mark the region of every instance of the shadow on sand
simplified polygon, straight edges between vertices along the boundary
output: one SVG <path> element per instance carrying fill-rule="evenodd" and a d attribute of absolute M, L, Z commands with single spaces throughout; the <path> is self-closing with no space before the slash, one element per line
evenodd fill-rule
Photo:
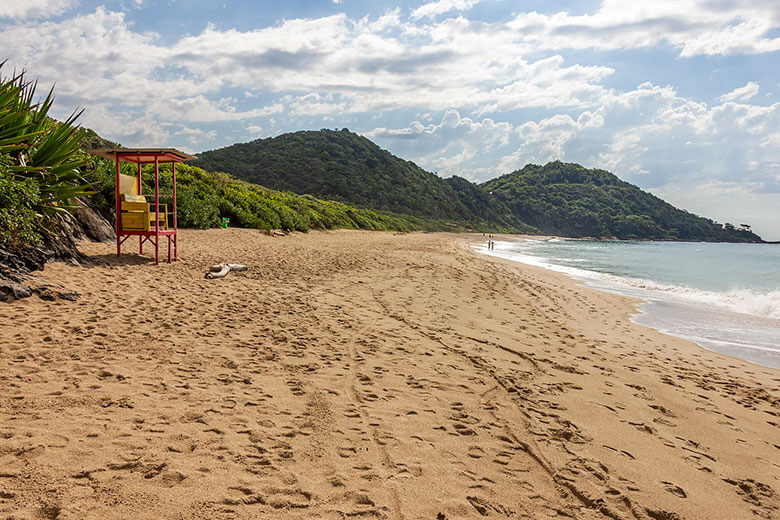
<path fill-rule="evenodd" d="M 132 253 L 123 253 L 120 257 L 115 254 L 89 255 L 88 257 L 94 266 L 106 265 L 111 266 L 126 266 L 139 265 L 154 264 L 154 259 L 155 258 Z M 160 264 L 167 263 L 167 257 L 160 260 Z"/>

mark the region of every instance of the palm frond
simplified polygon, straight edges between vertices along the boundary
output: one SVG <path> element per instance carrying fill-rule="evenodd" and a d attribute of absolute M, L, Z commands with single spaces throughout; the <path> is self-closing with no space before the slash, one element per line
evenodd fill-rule
<path fill-rule="evenodd" d="M 81 169 L 90 161 L 79 147 L 79 128 L 76 122 L 84 110 L 75 110 L 64 122 L 58 123 L 47 117 L 54 101 L 54 86 L 50 89 L 43 99 L 35 102 L 35 96 L 38 85 L 37 80 L 27 81 L 25 72 L 21 71 L 8 78 L 0 77 L 0 161 L 6 174 L 20 182 L 33 182 L 37 185 L 38 203 L 32 210 L 44 217 L 39 232 L 46 232 L 47 219 L 56 218 L 78 207 L 74 202 L 75 198 L 93 193 L 91 184 L 84 179 Z M 0 70 L 6 62 L 0 63 Z"/>

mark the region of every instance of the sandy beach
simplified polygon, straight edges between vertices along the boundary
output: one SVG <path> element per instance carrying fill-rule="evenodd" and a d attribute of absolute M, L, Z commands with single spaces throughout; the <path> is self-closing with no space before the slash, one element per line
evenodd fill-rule
<path fill-rule="evenodd" d="M 468 236 L 335 231 L 271 237 L 252 229 L 181 231 L 181 262 L 156 266 L 149 256 L 115 255 L 115 245 L 84 243 L 81 250 L 105 264 L 88 268 L 52 262 L 40 276 L 82 295 L 77 301 L 44 301 L 35 297 L 0 306 L 0 519 L 204 519 L 361 518 L 414 519 L 507 518 L 640 519 L 780 519 L 780 372 L 724 356 L 629 322 L 635 303 L 624 297 L 590 290 L 557 273 L 481 256 L 471 250 Z M 203 279 L 210 265 L 221 262 L 244 263 L 250 268 L 217 281 Z"/>

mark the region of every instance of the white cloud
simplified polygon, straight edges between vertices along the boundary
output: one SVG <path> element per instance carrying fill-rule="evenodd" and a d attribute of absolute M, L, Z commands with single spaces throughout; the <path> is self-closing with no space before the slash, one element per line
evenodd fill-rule
<path fill-rule="evenodd" d="M 98 130 L 99 135 L 120 143 L 125 146 L 159 146 L 159 143 L 167 143 L 171 133 L 164 129 L 156 117 L 137 112 L 127 111 L 112 111 L 100 106 L 89 106 L 84 112 L 78 122 L 83 126 Z"/>
<path fill-rule="evenodd" d="M 425 17 L 432 18 L 438 15 L 452 11 L 464 11 L 469 9 L 481 1 L 479 0 L 438 0 L 438 1 L 427 3 L 415 9 L 411 13 L 411 18 L 414 20 L 418 20 Z"/>
<path fill-rule="evenodd" d="M 216 130 L 211 130 L 205 131 L 199 128 L 182 127 L 182 128 L 174 133 L 174 135 L 185 135 L 191 144 L 195 144 L 215 139 L 217 135 Z"/>
<path fill-rule="evenodd" d="M 506 122 L 497 123 L 489 118 L 475 121 L 467 117 L 462 117 L 456 109 L 448 109 L 443 114 L 439 124 L 424 125 L 418 121 L 412 122 L 407 128 L 397 129 L 377 128 L 364 134 L 368 137 L 383 142 L 401 141 L 400 146 L 404 151 L 404 156 L 409 157 L 420 166 L 431 171 L 436 171 L 445 176 L 456 174 L 470 178 L 475 176 L 470 166 L 483 162 L 485 157 L 492 156 L 493 152 L 507 145 L 512 131 L 512 125 Z"/>
<path fill-rule="evenodd" d="M 754 97 L 759 91 L 759 86 L 756 82 L 750 81 L 744 87 L 737 88 L 730 92 L 719 97 L 719 101 L 747 101 Z"/>
<path fill-rule="evenodd" d="M 742 182 L 755 192 L 780 192 L 780 165 L 774 152 L 780 140 L 780 103 L 764 106 L 738 104 L 728 101 L 713 107 L 679 96 L 674 89 L 645 83 L 628 92 L 604 92 L 595 108 L 568 113 L 557 113 L 538 119 L 515 124 L 485 119 L 478 123 L 452 110 L 445 112 L 440 123 L 425 125 L 417 121 L 401 129 L 378 128 L 365 134 L 386 143 L 393 143 L 393 148 L 412 157 L 427 169 L 439 171 L 445 175 L 458 174 L 477 181 L 483 181 L 531 163 L 542 164 L 552 160 L 572 161 L 609 170 L 630 181 L 646 187 L 660 187 L 680 181 L 702 183 L 717 180 L 721 182 Z M 457 156 L 465 159 L 459 163 L 449 160 Z"/>
<path fill-rule="evenodd" d="M 271 115 L 281 113 L 284 109 L 283 105 L 277 103 L 254 109 L 242 111 L 238 110 L 229 101 L 213 102 L 203 95 L 196 96 L 150 100 L 146 110 L 165 120 L 182 121 L 214 122 L 221 121 L 234 121 Z"/>
<path fill-rule="evenodd" d="M 238 87 L 249 97 L 261 92 L 274 92 L 303 100 L 338 95 L 338 102 L 298 103 L 293 108 L 297 114 L 321 115 L 342 112 L 360 113 L 409 108 L 440 111 L 452 107 L 481 115 L 532 107 L 590 109 L 605 95 L 603 80 L 615 71 L 610 67 L 570 64 L 559 54 L 531 59 L 523 57 L 551 48 L 620 48 L 658 45 L 659 24 L 665 26 L 664 38 L 684 50 L 702 35 L 730 29 L 734 19 L 747 20 L 757 28 L 771 28 L 779 9 L 741 6 L 738 18 L 734 10 L 686 0 L 689 9 L 676 9 L 677 2 L 629 3 L 607 0 L 594 15 L 520 13 L 506 23 L 477 23 L 458 17 L 422 27 L 401 19 L 398 8 L 375 19 L 350 20 L 344 13 L 324 18 L 287 20 L 275 26 L 242 32 L 213 26 L 166 46 L 156 34 L 136 32 L 121 14 L 102 9 L 58 23 L 23 23 L 4 27 L 0 35 L 0 45 L 16 63 L 32 71 L 45 83 L 57 82 L 59 95 L 89 103 L 138 107 L 149 105 L 149 101 L 173 98 L 169 107 L 158 107 L 166 117 L 210 121 L 251 117 L 264 112 L 215 107 L 211 96 L 225 87 Z M 749 43 L 702 47 L 697 52 L 752 52 L 773 46 L 756 35 Z M 445 0 L 421 5 L 416 14 L 468 8 L 475 0 Z"/>
<path fill-rule="evenodd" d="M 345 111 L 346 107 L 345 103 L 341 102 L 336 102 L 333 95 L 328 95 L 322 96 L 316 93 L 311 93 L 303 96 L 286 96 L 282 98 L 282 102 L 289 107 L 289 114 L 294 115 L 323 116 L 328 114 L 341 113 Z"/>
<path fill-rule="evenodd" d="M 79 0 L 4 0 L 0 5 L 0 18 L 6 17 L 15 19 L 38 18 L 50 18 L 61 14 L 78 5 Z"/>
<path fill-rule="evenodd" d="M 251 116 L 260 112 L 215 110 L 207 98 L 224 87 L 239 87 L 245 92 L 301 92 L 299 96 L 340 94 L 336 106 L 300 108 L 298 112 L 321 113 L 337 111 L 364 112 L 411 107 L 428 110 L 481 106 L 483 115 L 493 110 L 533 106 L 582 105 L 592 103 L 601 90 L 599 82 L 613 70 L 603 67 L 567 66 L 559 56 L 531 61 L 521 59 L 522 49 L 503 37 L 495 38 L 488 32 L 478 32 L 443 24 L 428 44 L 420 45 L 392 29 L 401 29 L 398 10 L 389 12 L 374 21 L 351 21 L 343 14 L 312 20 L 290 20 L 273 27 L 244 32 L 207 27 L 201 34 L 185 37 L 169 46 L 160 43 L 156 34 L 134 32 L 121 13 L 110 13 L 102 9 L 59 23 L 13 25 L 0 33 L 0 45 L 17 61 L 33 71 L 45 83 L 58 82 L 58 94 L 84 100 L 85 104 L 103 103 L 139 107 L 148 105 L 150 100 L 170 100 L 170 106 L 152 103 L 166 117 L 208 121 Z"/>
<path fill-rule="evenodd" d="M 557 49 L 633 49 L 654 47 L 664 42 L 680 49 L 680 56 L 748 54 L 780 51 L 780 38 L 764 36 L 780 24 L 780 3 L 764 1 L 738 0 L 727 2 L 714 2 L 710 0 L 640 0 L 629 2 L 621 0 L 605 0 L 594 14 L 570 15 L 565 12 L 548 15 L 533 12 L 520 14 L 507 25 L 522 39 L 538 48 Z"/>
<path fill-rule="evenodd" d="M 566 116 L 554 116 L 520 125 L 519 130 L 523 142 L 511 157 L 517 168 L 528 162 L 541 162 L 553 158 L 570 160 L 604 168 L 645 187 L 659 187 L 682 181 L 701 183 L 717 180 L 724 182 L 747 182 L 753 190 L 768 191 L 773 188 L 758 180 L 774 173 L 780 175 L 780 167 L 768 144 L 780 134 L 780 103 L 766 106 L 745 105 L 728 102 L 712 106 L 681 97 L 670 87 L 661 87 L 647 83 L 630 92 L 616 92 L 604 95 L 596 111 L 583 113 L 576 119 Z"/>

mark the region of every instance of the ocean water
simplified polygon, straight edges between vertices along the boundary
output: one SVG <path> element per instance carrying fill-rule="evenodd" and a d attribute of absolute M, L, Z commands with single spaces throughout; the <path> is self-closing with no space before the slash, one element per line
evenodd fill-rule
<path fill-rule="evenodd" d="M 780 244 L 750 244 L 608 241 L 539 238 L 510 241 L 496 241 L 493 251 L 478 245 L 480 252 L 565 273 L 595 288 L 644 299 L 632 321 L 694 342 L 707 349 L 741 358 L 765 366 L 780 368 Z"/>

